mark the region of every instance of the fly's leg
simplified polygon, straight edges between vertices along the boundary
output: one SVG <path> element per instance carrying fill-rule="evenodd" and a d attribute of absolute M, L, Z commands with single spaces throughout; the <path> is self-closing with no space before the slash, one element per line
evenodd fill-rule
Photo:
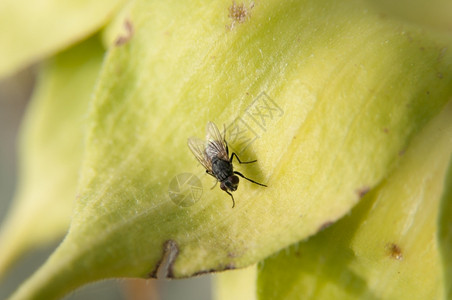
<path fill-rule="evenodd" d="M 216 179 L 215 183 L 212 187 L 211 189 L 214 189 L 218 182 L 218 180 L 212 172 L 208 170 L 206 170 L 206 173 L 210 175 Z"/>
<path fill-rule="evenodd" d="M 242 162 L 239 158 L 236 153 L 233 152 L 231 155 L 229 162 L 233 163 L 232 162 L 234 156 L 235 156 L 239 163 L 242 164 L 247 164 L 257 162 L 257 160 L 255 160 L 247 162 Z"/>
<path fill-rule="evenodd" d="M 255 181 L 244 176 L 244 175 L 237 171 L 234 171 L 234 174 L 236 174 L 249 181 L 255 184 L 262 186 L 267 187 L 267 185 L 262 184 Z"/>
<path fill-rule="evenodd" d="M 233 208 L 235 207 L 235 201 L 233 196 L 229 191 L 225 190 L 224 190 L 226 193 L 230 195 L 233 203 L 232 209 Z"/>
<path fill-rule="evenodd" d="M 224 124 L 224 130 L 223 141 L 226 147 L 226 153 L 229 154 L 228 144 L 226 140 L 226 128 Z"/>
<path fill-rule="evenodd" d="M 218 180 L 216 180 L 215 183 L 211 188 L 211 190 L 215 188 L 218 182 Z"/>

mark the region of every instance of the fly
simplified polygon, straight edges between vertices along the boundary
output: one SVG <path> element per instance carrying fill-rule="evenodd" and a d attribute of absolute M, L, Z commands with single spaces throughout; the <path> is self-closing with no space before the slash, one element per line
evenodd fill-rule
<path fill-rule="evenodd" d="M 229 158 L 229 154 L 228 145 L 225 139 L 225 130 L 222 136 L 214 122 L 207 122 L 207 130 L 206 141 L 194 137 L 188 138 L 188 145 L 193 154 L 206 170 L 206 173 L 212 176 L 216 179 L 215 186 L 220 181 L 220 188 L 228 194 L 230 195 L 233 202 L 232 208 L 234 208 L 235 204 L 234 198 L 231 192 L 236 191 L 239 183 L 239 176 L 255 184 L 266 187 L 267 186 L 248 178 L 239 172 L 233 170 L 233 158 L 235 157 L 240 164 L 255 163 L 257 160 L 246 162 L 242 162 L 239 158 L 236 153 L 233 152 Z"/>

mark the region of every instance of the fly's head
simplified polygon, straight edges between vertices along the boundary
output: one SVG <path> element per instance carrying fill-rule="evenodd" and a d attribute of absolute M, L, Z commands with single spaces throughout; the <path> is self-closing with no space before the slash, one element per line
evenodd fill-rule
<path fill-rule="evenodd" d="M 230 176 L 220 184 L 220 188 L 224 191 L 236 191 L 239 183 L 239 179 L 238 176 L 234 175 Z"/>

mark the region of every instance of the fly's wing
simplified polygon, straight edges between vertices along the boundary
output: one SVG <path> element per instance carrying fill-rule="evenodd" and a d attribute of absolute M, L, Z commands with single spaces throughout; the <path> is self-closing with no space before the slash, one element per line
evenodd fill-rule
<path fill-rule="evenodd" d="M 217 157 L 223 160 L 227 161 L 229 160 L 227 146 L 224 135 L 221 134 L 216 125 L 212 122 L 207 122 L 207 133 L 206 137 L 208 144 L 206 148 L 207 156 L 210 157 Z"/>
<path fill-rule="evenodd" d="M 211 161 L 207 155 L 205 150 L 206 148 L 206 142 L 200 139 L 195 137 L 192 137 L 188 139 L 188 146 L 198 161 L 203 165 L 205 169 L 211 173 L 212 173 L 212 166 Z"/>

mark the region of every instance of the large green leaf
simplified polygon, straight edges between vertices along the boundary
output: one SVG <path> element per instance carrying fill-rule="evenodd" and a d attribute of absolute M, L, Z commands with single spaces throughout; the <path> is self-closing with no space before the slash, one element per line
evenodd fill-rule
<path fill-rule="evenodd" d="M 99 73 L 104 51 L 98 38 L 92 38 L 48 61 L 41 68 L 38 82 L 25 118 L 20 141 L 20 177 L 13 205 L 0 233 L 0 276 L 4 273 L 7 267 L 24 251 L 63 236 L 68 231 L 75 195 L 83 149 L 83 131 L 86 124 L 86 113 L 96 79 Z"/>
<path fill-rule="evenodd" d="M 130 10 L 130 35 L 108 54 L 90 114 L 79 195 L 69 232 L 64 241 L 46 263 L 15 295 L 13 299 L 53 299 L 87 282 L 109 277 L 184 277 L 206 272 L 247 266 L 256 263 L 276 251 L 317 232 L 323 226 L 340 218 L 372 187 L 378 184 L 393 167 L 411 139 L 444 105 L 452 93 L 452 54 L 445 49 L 451 41 L 399 22 L 383 19 L 362 1 L 269 1 L 243 5 L 228 1 L 137 1 Z M 233 129 L 248 124 L 248 138 L 256 138 L 240 155 L 243 160 L 259 159 L 256 164 L 237 167 L 246 175 L 269 186 L 265 189 L 243 180 L 235 194 L 237 205 L 232 210 L 230 197 L 218 188 L 211 190 L 205 188 L 201 199 L 192 206 L 176 205 L 167 193 L 173 179 L 180 173 L 198 174 L 204 187 L 210 187 L 212 179 L 206 176 L 187 148 L 186 141 L 192 135 L 204 136 L 204 127 L 209 120 L 228 125 L 228 137 L 234 149 L 244 149 L 233 138 Z"/>
<path fill-rule="evenodd" d="M 0 5 L 0 77 L 8 75 L 21 69 L 32 63 L 49 56 L 85 38 L 103 26 L 123 1 L 119 0 L 99 0 L 95 1 L 85 0 L 73 0 L 69 1 L 49 0 L 32 1 L 22 0 L 1 0 Z"/>
<path fill-rule="evenodd" d="M 359 205 L 353 209 L 350 215 L 331 227 L 305 242 L 299 243 L 262 262 L 259 268 L 257 285 L 258 299 L 300 299 L 300 294 L 305 299 L 451 299 L 443 293 L 451 286 L 450 276 L 443 280 L 443 264 L 450 275 L 450 263 L 441 261 L 437 234 L 440 203 L 443 192 L 447 186 L 444 181 L 452 150 L 452 101 L 440 116 L 434 119 L 422 133 L 414 139 L 397 168 L 381 185 L 364 197 Z M 450 241 L 444 249 L 445 258 L 450 257 Z M 443 227 L 443 232 L 451 236 L 451 226 Z M 449 221 L 442 221 L 450 224 L 450 209 L 447 214 Z"/>

